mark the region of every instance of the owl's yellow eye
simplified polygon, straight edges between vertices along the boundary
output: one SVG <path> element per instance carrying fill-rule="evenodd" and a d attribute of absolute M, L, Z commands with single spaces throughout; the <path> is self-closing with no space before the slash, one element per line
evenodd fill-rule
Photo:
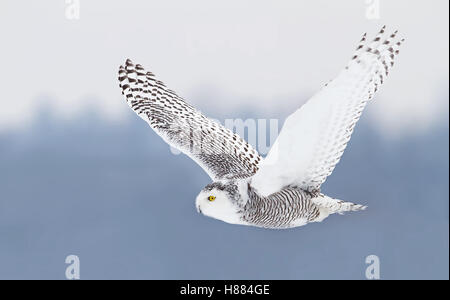
<path fill-rule="evenodd" d="M 208 200 L 212 202 L 213 201 L 214 201 L 216 197 L 211 195 L 211 196 L 208 197 Z"/>

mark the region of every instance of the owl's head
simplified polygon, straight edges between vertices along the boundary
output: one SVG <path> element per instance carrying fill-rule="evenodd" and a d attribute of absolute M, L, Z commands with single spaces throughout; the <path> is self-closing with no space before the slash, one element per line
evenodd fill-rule
<path fill-rule="evenodd" d="M 246 223 L 241 218 L 241 211 L 243 207 L 241 192 L 238 185 L 234 182 L 213 182 L 202 189 L 196 199 L 196 207 L 198 212 L 210 217 L 221 220 L 228 223 L 235 224 L 242 224 Z"/>

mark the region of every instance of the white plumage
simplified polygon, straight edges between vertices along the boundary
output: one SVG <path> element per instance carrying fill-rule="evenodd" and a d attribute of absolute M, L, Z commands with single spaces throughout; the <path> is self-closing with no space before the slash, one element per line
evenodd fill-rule
<path fill-rule="evenodd" d="M 327 176 L 331 174 L 342 155 L 350 138 L 356 123 L 367 103 L 373 96 L 388 74 L 401 43 L 391 44 L 397 33 L 396 31 L 386 39 L 382 39 L 385 32 L 384 26 L 379 34 L 369 46 L 365 47 L 366 35 L 364 35 L 356 52 L 348 66 L 334 79 L 299 109 L 287 118 L 278 137 L 256 175 L 252 179 L 252 185 L 263 195 L 268 195 L 288 185 L 294 185 L 309 191 L 318 191 Z"/>
<path fill-rule="evenodd" d="M 172 91 L 168 89 L 149 72 L 145 72 L 142 66 L 133 64 L 129 59 L 119 70 L 120 86 L 129 106 L 142 118 L 167 142 L 192 158 L 209 174 L 213 182 L 202 190 L 196 200 L 197 209 L 206 215 L 231 223 L 273 228 L 289 228 L 323 220 L 330 214 L 364 209 L 364 206 L 333 199 L 320 193 L 320 187 L 333 170 L 340 159 L 365 106 L 384 81 L 393 65 L 402 41 L 397 39 L 397 32 L 386 36 L 385 26 L 369 44 L 364 35 L 351 61 L 340 74 L 323 88 L 305 104 L 287 118 L 279 135 L 265 160 L 243 139 L 219 124 L 204 116 Z"/>

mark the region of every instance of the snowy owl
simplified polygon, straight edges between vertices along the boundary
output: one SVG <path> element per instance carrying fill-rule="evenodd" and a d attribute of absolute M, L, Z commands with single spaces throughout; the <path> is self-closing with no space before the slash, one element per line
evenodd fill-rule
<path fill-rule="evenodd" d="M 146 72 L 144 68 L 128 59 L 119 70 L 119 85 L 128 105 L 159 135 L 169 144 L 189 156 L 203 168 L 213 181 L 201 190 L 195 201 L 198 213 L 230 223 L 277 229 L 291 228 L 304 225 L 310 222 L 320 222 L 331 214 L 362 210 L 367 207 L 327 197 L 320 192 L 320 187 L 338 163 L 351 136 L 355 125 L 368 101 L 372 98 L 389 73 L 403 41 L 397 38 L 397 32 L 386 34 L 384 26 L 374 39 L 369 41 L 364 34 L 351 60 L 335 79 L 326 85 L 307 102 L 287 118 L 280 133 L 265 159 L 261 157 L 254 148 L 232 131 L 206 117 L 174 92 L 169 89 L 150 72 Z"/>

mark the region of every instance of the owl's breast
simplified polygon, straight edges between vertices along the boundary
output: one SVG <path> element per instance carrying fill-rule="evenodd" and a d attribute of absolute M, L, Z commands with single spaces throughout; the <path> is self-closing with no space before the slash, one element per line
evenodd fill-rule
<path fill-rule="evenodd" d="M 309 192 L 296 188 L 288 187 L 266 197 L 259 196 L 255 190 L 249 189 L 249 200 L 244 207 L 242 211 L 242 219 L 249 224 L 260 227 L 277 229 L 290 228 L 304 225 L 313 220 L 319 215 L 319 208 L 311 201 L 312 196 Z"/>

